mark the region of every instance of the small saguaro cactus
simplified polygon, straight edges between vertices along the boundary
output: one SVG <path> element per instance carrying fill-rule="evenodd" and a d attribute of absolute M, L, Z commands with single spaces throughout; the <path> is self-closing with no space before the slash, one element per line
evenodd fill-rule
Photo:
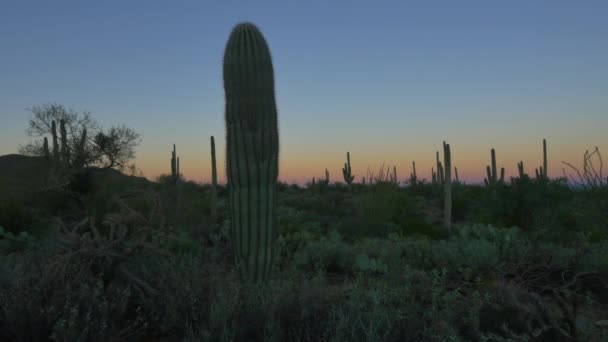
<path fill-rule="evenodd" d="M 524 166 L 523 161 L 521 161 L 517 163 L 519 178 L 522 179 L 523 179 L 525 174 L 524 170 Z"/>
<path fill-rule="evenodd" d="M 412 161 L 412 170 L 413 170 L 410 176 L 410 186 L 412 187 L 416 187 L 417 183 L 417 177 L 416 172 L 415 161 Z"/>
<path fill-rule="evenodd" d="M 455 175 L 455 179 L 456 183 L 458 183 L 459 185 L 460 181 L 459 179 L 457 167 L 454 167 Z"/>
<path fill-rule="evenodd" d="M 211 149 L 211 160 L 212 182 L 210 190 L 210 211 L 211 223 L 217 223 L 217 169 L 216 164 L 215 145 L 214 138 L 212 135 L 210 139 Z"/>
<path fill-rule="evenodd" d="M 543 139 L 543 170 L 545 178 L 549 179 L 548 178 L 548 174 L 547 155 L 547 150 L 546 139 Z"/>
<path fill-rule="evenodd" d="M 393 166 L 393 173 L 391 174 L 389 174 L 391 184 L 392 183 L 398 185 L 399 183 L 397 179 L 396 168 L 396 166 Z"/>
<path fill-rule="evenodd" d="M 437 176 L 438 178 L 438 183 L 440 186 L 444 184 L 445 182 L 445 180 L 444 167 L 441 161 L 440 161 L 438 165 L 438 172 Z"/>
<path fill-rule="evenodd" d="M 329 172 L 327 168 L 325 170 L 325 182 L 327 186 L 329 183 Z"/>
<path fill-rule="evenodd" d="M 179 177 L 179 159 L 176 154 L 176 149 L 175 144 L 173 144 L 173 148 L 171 160 L 171 164 L 172 180 L 174 184 L 177 184 Z"/>
<path fill-rule="evenodd" d="M 452 198 L 451 169 L 451 156 L 450 145 L 445 143 L 445 141 L 443 142 L 444 154 L 445 173 L 444 194 L 444 209 L 443 224 L 446 229 L 449 230 L 451 229 Z"/>
<path fill-rule="evenodd" d="M 279 137 L 273 66 L 270 51 L 266 41 L 259 29 L 253 23 L 240 23 L 233 28 L 226 45 L 223 63 L 223 73 L 226 107 L 225 113 L 226 135 L 226 159 L 227 177 L 229 186 L 232 241 L 237 268 L 242 281 L 249 283 L 264 283 L 270 275 L 274 253 L 274 242 L 278 236 L 277 197 L 277 184 L 279 168 Z"/>
<path fill-rule="evenodd" d="M 486 186 L 495 185 L 499 183 L 504 183 L 504 173 L 505 171 L 503 166 L 501 169 L 501 176 L 498 180 L 497 173 L 496 160 L 495 151 L 493 147 L 491 150 L 491 167 L 488 165 L 486 168 L 487 174 L 487 178 L 483 180 L 486 185 Z"/>
<path fill-rule="evenodd" d="M 439 158 L 439 151 L 436 151 L 436 158 L 437 174 L 437 178 L 436 180 L 439 185 L 443 184 L 444 182 L 444 176 L 443 167 Z"/>
<path fill-rule="evenodd" d="M 548 180 L 547 163 L 547 152 L 546 139 L 543 139 L 543 166 L 540 167 L 540 171 L 538 176 L 536 177 L 539 179 L 543 179 Z"/>
<path fill-rule="evenodd" d="M 437 174 L 432 167 L 432 185 L 438 184 L 437 183 Z"/>
<path fill-rule="evenodd" d="M 53 159 L 56 164 L 59 164 L 60 161 L 59 150 L 58 138 L 57 133 L 56 123 L 53 119 L 52 123 L 51 128 L 53 143 Z"/>
<path fill-rule="evenodd" d="M 73 166 L 76 168 L 80 168 L 84 166 L 86 157 L 86 147 L 87 131 L 85 127 L 82 132 L 81 137 L 76 148 L 76 154 L 74 158 Z"/>
<path fill-rule="evenodd" d="M 67 141 L 67 133 L 65 125 L 65 120 L 61 118 L 60 123 L 61 145 L 61 150 L 62 164 L 66 166 L 69 166 L 70 162 L 70 152 Z"/>
<path fill-rule="evenodd" d="M 342 168 L 344 180 L 348 185 L 349 192 L 350 190 L 351 192 L 351 184 L 355 177 L 356 176 L 352 175 L 352 171 L 350 163 L 350 155 L 348 151 L 347 153 L 347 161 L 344 165 L 343 170 Z"/>
<path fill-rule="evenodd" d="M 50 159 L 50 154 L 49 150 L 48 141 L 47 137 L 44 137 L 43 146 L 43 154 L 45 161 L 49 161 Z"/>

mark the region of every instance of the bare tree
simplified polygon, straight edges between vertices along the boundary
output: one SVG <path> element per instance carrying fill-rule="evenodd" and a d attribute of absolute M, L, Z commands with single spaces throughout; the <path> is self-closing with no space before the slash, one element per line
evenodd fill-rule
<path fill-rule="evenodd" d="M 115 168 L 121 171 L 128 167 L 127 163 L 135 157 L 135 147 L 140 143 L 139 134 L 127 127 L 123 126 L 118 127 L 113 126 L 105 134 L 102 130 L 95 136 L 94 141 L 96 146 L 94 158 L 103 168 Z"/>
<path fill-rule="evenodd" d="M 583 162 L 583 171 L 581 175 L 580 170 L 569 163 L 562 161 L 562 163 L 566 165 L 571 169 L 575 171 L 580 181 L 575 180 L 573 176 L 568 177 L 564 168 L 563 171 L 565 177 L 571 179 L 574 184 L 586 190 L 595 190 L 601 187 L 608 185 L 608 176 L 604 181 L 603 170 L 603 161 L 597 145 L 592 153 L 587 150 L 584 155 Z M 592 157 L 597 156 L 599 169 L 593 164 Z"/>
<path fill-rule="evenodd" d="M 52 103 L 33 106 L 34 107 L 27 109 L 34 114 L 25 132 L 31 137 L 43 137 L 52 134 L 53 120 L 57 126 L 62 119 L 66 127 L 68 155 L 72 156 L 65 166 L 74 167 L 98 166 L 104 168 L 115 168 L 122 171 L 127 166 L 127 162 L 135 157 L 135 147 L 140 143 L 139 136 L 132 128 L 112 126 L 106 133 L 101 129 L 99 124 L 93 119 L 90 112 L 86 111 L 79 113 L 71 109 L 66 109 L 63 105 Z M 44 156 L 42 140 L 35 140 L 32 142 L 18 149 L 21 154 L 33 156 Z"/>

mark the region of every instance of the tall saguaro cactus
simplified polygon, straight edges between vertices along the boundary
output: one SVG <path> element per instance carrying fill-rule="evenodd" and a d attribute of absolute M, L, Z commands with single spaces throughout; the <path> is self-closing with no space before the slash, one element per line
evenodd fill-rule
<path fill-rule="evenodd" d="M 210 214 L 212 223 L 216 223 L 217 219 L 217 169 L 216 164 L 215 145 L 214 138 L 212 135 L 210 139 L 211 147 L 211 155 L 212 177 L 212 182 L 210 192 Z"/>
<path fill-rule="evenodd" d="M 546 139 L 543 139 L 543 166 L 541 170 L 542 176 L 543 177 L 547 180 L 548 180 L 547 157 L 547 152 Z"/>
<path fill-rule="evenodd" d="M 344 165 L 343 170 L 342 168 L 343 174 L 343 176 L 345 181 L 348 185 L 349 192 L 352 191 L 351 184 L 355 177 L 356 176 L 352 175 L 352 171 L 350 163 L 350 155 L 348 151 L 347 154 L 347 161 Z"/>
<path fill-rule="evenodd" d="M 410 176 L 410 186 L 412 187 L 416 187 L 417 183 L 417 178 L 415 165 L 415 161 L 412 161 L 412 172 Z"/>
<path fill-rule="evenodd" d="M 47 137 L 44 137 L 43 144 L 43 154 L 45 161 L 50 161 L 50 154 L 49 150 L 48 141 Z"/>
<path fill-rule="evenodd" d="M 56 123 L 53 119 L 52 123 L 51 128 L 53 143 L 53 157 L 54 163 L 59 164 L 60 159 L 59 152 L 59 148 Z"/>
<path fill-rule="evenodd" d="M 277 236 L 278 222 L 276 213 L 279 147 L 278 120 L 275 98 L 273 65 L 269 48 L 265 39 L 259 29 L 253 23 L 240 23 L 232 30 L 226 46 L 223 64 L 223 74 L 226 104 L 225 118 L 226 128 L 226 162 L 230 201 L 232 241 L 238 270 L 242 280 L 246 282 L 261 283 L 267 280 L 271 271 L 274 252 L 274 242 Z"/>
<path fill-rule="evenodd" d="M 80 168 L 84 166 L 86 157 L 86 147 L 87 131 L 85 127 L 81 133 L 81 137 L 76 148 L 76 154 L 74 158 L 73 166 L 76 168 Z"/>
<path fill-rule="evenodd" d="M 70 166 L 70 152 L 67 141 L 67 133 L 65 125 L 65 120 L 61 118 L 60 123 L 61 145 L 61 150 L 62 164 L 66 166 Z"/>
<path fill-rule="evenodd" d="M 179 177 L 179 157 L 177 157 L 175 144 L 173 144 L 173 148 L 171 160 L 171 166 L 172 180 L 174 184 L 177 184 Z"/>
<path fill-rule="evenodd" d="M 443 142 L 445 171 L 444 188 L 444 209 L 443 224 L 446 229 L 449 230 L 451 229 L 452 200 L 451 167 L 451 156 L 450 145 L 445 143 L 445 141 Z"/>
<path fill-rule="evenodd" d="M 493 147 L 491 150 L 491 167 L 488 165 L 486 169 L 487 173 L 487 178 L 483 180 L 486 186 L 490 186 L 495 185 L 499 183 L 504 183 L 504 174 L 505 170 L 504 167 L 501 167 L 501 174 L 500 179 L 498 179 L 497 172 L 496 160 L 495 151 Z"/>
<path fill-rule="evenodd" d="M 439 151 L 436 151 L 436 155 L 437 173 L 437 180 L 436 180 L 439 185 L 442 185 L 444 182 L 444 173 L 443 166 L 439 158 Z"/>

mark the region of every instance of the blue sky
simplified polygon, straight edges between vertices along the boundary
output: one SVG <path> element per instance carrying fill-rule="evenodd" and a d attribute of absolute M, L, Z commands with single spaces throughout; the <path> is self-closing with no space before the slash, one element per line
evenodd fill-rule
<path fill-rule="evenodd" d="M 517 172 L 516 162 L 523 159 L 529 173 L 541 163 L 542 138 L 548 138 L 551 176 L 561 176 L 561 160 L 578 163 L 586 149 L 608 147 L 608 1 L 229 1 L 0 1 L 0 154 L 16 153 L 18 146 L 30 140 L 24 133 L 30 113 L 25 108 L 52 101 L 80 111 L 89 110 L 104 127 L 123 123 L 143 135 L 136 162 L 149 179 L 168 171 L 171 147 L 176 142 L 185 177 L 203 182 L 209 179 L 209 136 L 214 134 L 219 157 L 224 153 L 222 57 L 229 32 L 238 22 L 251 21 L 260 27 L 271 49 L 274 64 L 281 145 L 281 179 L 300 182 L 323 175 L 326 167 L 337 181 L 348 150 L 357 177 L 364 175 L 368 166 L 376 171 L 382 162 L 397 164 L 401 179 L 408 177 L 413 159 L 427 179 L 443 139 L 452 144 L 452 156 L 462 178 L 481 182 L 491 147 L 496 147 L 499 167 L 503 163 L 509 175 Z M 224 176 L 223 156 L 218 160 L 221 180 Z"/>

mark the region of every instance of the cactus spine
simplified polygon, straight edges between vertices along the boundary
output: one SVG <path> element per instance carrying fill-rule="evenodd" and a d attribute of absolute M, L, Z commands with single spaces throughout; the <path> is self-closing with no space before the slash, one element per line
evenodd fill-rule
<path fill-rule="evenodd" d="M 211 146 L 211 150 L 212 182 L 210 192 L 210 214 L 212 223 L 216 223 L 217 219 L 217 169 L 216 164 L 215 145 L 214 138 L 212 135 L 210 139 Z"/>
<path fill-rule="evenodd" d="M 232 241 L 234 249 L 237 268 L 243 282 L 264 283 L 269 277 L 273 260 L 274 244 L 277 235 L 278 223 L 276 212 L 279 146 L 278 121 L 275 97 L 273 67 L 270 52 L 266 41 L 259 29 L 252 23 L 240 23 L 231 31 L 225 50 L 223 65 L 223 74 L 226 104 L 225 118 L 226 128 L 226 162 L 230 199 Z"/>
<path fill-rule="evenodd" d="M 350 155 L 348 151 L 347 154 L 347 161 L 344 165 L 343 170 L 342 168 L 343 174 L 343 176 L 345 181 L 348 185 L 349 193 L 351 190 L 351 184 L 355 177 L 356 176 L 352 175 L 352 171 L 350 163 Z"/>
<path fill-rule="evenodd" d="M 445 173 L 444 194 L 444 211 L 443 224 L 446 229 L 450 230 L 451 228 L 452 199 L 451 174 L 451 156 L 450 145 L 445 143 L 445 141 L 443 142 L 444 154 Z"/>

